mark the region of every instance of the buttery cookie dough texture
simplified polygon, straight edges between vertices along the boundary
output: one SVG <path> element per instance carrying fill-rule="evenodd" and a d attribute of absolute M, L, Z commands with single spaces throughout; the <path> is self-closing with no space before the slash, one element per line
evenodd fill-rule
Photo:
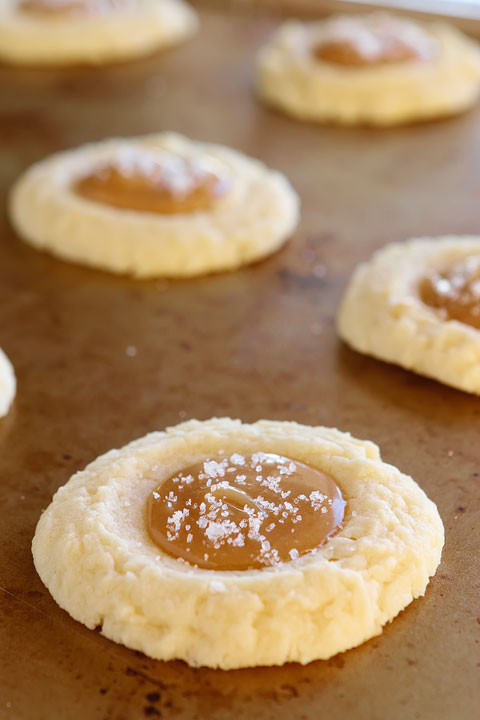
<path fill-rule="evenodd" d="M 317 58 L 314 51 L 317 42 L 339 23 L 355 23 L 363 17 L 368 21 L 378 16 L 340 17 L 307 24 L 296 21 L 286 22 L 261 51 L 258 60 L 258 92 L 266 102 L 302 120 L 330 121 L 346 124 L 388 125 L 443 116 L 465 111 L 475 103 L 480 93 L 480 51 L 477 44 L 470 40 L 453 26 L 441 22 L 417 23 L 385 15 L 381 15 L 405 26 L 403 32 L 408 36 L 417 36 L 425 47 L 431 44 L 432 58 L 369 64 L 361 67 L 342 65 Z"/>
<path fill-rule="evenodd" d="M 116 273 L 127 273 L 139 277 L 172 277 L 191 276 L 232 269 L 264 257 L 278 249 L 287 239 L 298 223 L 299 207 L 298 197 L 286 178 L 281 173 L 269 169 L 260 162 L 224 146 L 194 142 L 173 132 L 142 137 L 110 140 L 55 155 L 31 167 L 17 182 L 12 191 L 10 206 L 11 219 L 20 236 L 36 247 L 47 250 L 64 259 L 104 269 Z M 138 152 L 147 154 L 151 161 L 160 160 L 166 155 L 207 164 L 230 184 L 230 190 L 208 210 L 172 215 L 117 208 L 80 197 L 73 189 L 73 184 L 92 170 L 110 162 L 128 160 Z"/>
<path fill-rule="evenodd" d="M 62 64 L 81 63 L 98 64 L 135 58 L 177 43 L 191 35 L 197 28 L 197 19 L 195 11 L 181 0 L 123 0 L 98 12 L 90 12 L 34 13 L 21 10 L 20 0 L 3 0 L 0 4 L 0 60 L 20 64 Z"/>
<path fill-rule="evenodd" d="M 375 635 L 414 598 L 422 594 L 440 561 L 444 530 L 436 507 L 412 479 L 381 460 L 377 446 L 333 429 L 304 426 L 289 422 L 260 421 L 250 425 L 226 418 L 201 422 L 194 420 L 149 435 L 100 457 L 60 488 L 39 521 L 32 546 L 36 569 L 58 604 L 90 629 L 101 625 L 104 636 L 158 659 L 183 659 L 192 665 L 228 668 L 280 664 L 290 661 L 305 663 L 346 650 Z M 261 450 L 296 459 L 331 475 L 339 485 L 347 502 L 343 528 L 315 551 L 290 562 L 258 570 L 222 571 L 199 569 L 171 557 L 154 544 L 146 529 L 145 502 L 159 481 L 214 453 L 252 453 Z"/>
<path fill-rule="evenodd" d="M 0 348 L 0 417 L 4 417 L 8 412 L 15 396 L 16 390 L 16 380 L 13 367 L 10 361 L 3 351 Z"/>
<path fill-rule="evenodd" d="M 441 272 L 454 264 L 473 256 L 480 257 L 480 237 L 450 237 L 413 239 L 405 243 L 388 245 L 374 254 L 370 260 L 360 265 L 353 274 L 341 305 L 337 322 L 339 334 L 348 344 L 358 351 L 395 364 L 468 392 L 480 394 L 480 330 L 457 320 L 443 319 L 436 310 L 423 302 L 419 294 L 419 283 L 431 272 Z"/>

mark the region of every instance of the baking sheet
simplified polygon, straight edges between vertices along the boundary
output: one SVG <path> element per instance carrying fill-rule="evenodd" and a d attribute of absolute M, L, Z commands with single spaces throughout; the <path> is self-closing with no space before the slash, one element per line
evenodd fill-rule
<path fill-rule="evenodd" d="M 480 400 L 350 351 L 336 338 L 333 315 L 353 267 L 385 243 L 414 235 L 480 232 L 480 107 L 457 119 L 390 130 L 347 129 L 299 124 L 259 105 L 253 94 L 255 51 L 276 26 L 276 19 L 258 12 L 237 14 L 204 5 L 200 34 L 186 45 L 143 61 L 101 69 L 43 70 L 0 68 L 0 342 L 15 364 L 20 389 L 14 407 L 0 425 L 0 717 L 15 720 L 126 720 L 132 718 L 287 718 L 477 720 L 480 706 L 480 538 Z M 239 417 L 246 421 L 269 418 L 335 426 L 379 443 L 384 458 L 412 475 L 438 505 L 447 530 L 443 561 L 424 598 L 414 602 L 378 637 L 327 662 L 226 672 L 190 668 L 181 662 L 161 663 L 117 645 L 84 628 L 56 606 L 34 571 L 29 547 L 38 517 L 60 485 L 97 455 L 150 431 L 193 417 L 204 419 L 213 415 Z M 238 272 L 185 281 L 133 281 L 63 263 L 20 243 L 7 224 L 5 208 L 7 188 L 24 167 L 53 151 L 102 137 L 174 129 L 201 140 L 227 143 L 286 172 L 302 197 L 302 224 L 290 243 L 272 258 Z"/>

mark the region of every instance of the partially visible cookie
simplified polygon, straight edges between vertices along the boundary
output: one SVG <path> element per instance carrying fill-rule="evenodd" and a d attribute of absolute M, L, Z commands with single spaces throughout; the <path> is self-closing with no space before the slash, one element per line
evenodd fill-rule
<path fill-rule="evenodd" d="M 33 166 L 17 181 L 10 198 L 11 219 L 19 234 L 30 243 L 65 259 L 119 273 L 127 273 L 139 277 L 182 277 L 233 269 L 266 256 L 280 247 L 296 227 L 299 211 L 298 197 L 285 177 L 257 161 L 223 146 L 194 142 L 173 132 L 142 137 L 110 140 L 55 155 Z"/>
<path fill-rule="evenodd" d="M 16 380 L 14 370 L 12 365 L 5 353 L 0 348 L 0 417 L 5 416 L 8 412 L 15 396 L 16 390 Z"/>
<path fill-rule="evenodd" d="M 465 391 L 480 394 L 480 237 L 450 237 L 413 239 L 405 243 L 388 245 L 355 270 L 345 294 L 338 315 L 338 330 L 341 337 L 356 350 L 396 364 Z"/>
<path fill-rule="evenodd" d="M 436 507 L 414 480 L 382 460 L 377 446 L 334 429 L 263 420 L 250 425 L 227 417 L 201 421 L 193 420 L 145 437 L 99 457 L 60 488 L 39 521 L 33 542 L 35 568 L 59 605 L 90 629 L 101 625 L 104 636 L 161 660 L 182 659 L 192 664 L 226 669 L 326 659 L 375 635 L 414 598 L 423 594 L 440 561 L 445 532 Z"/>
<path fill-rule="evenodd" d="M 439 22 L 422 23 L 381 13 L 367 15 L 340 16 L 314 23 L 286 22 L 260 53 L 258 61 L 258 92 L 265 101 L 302 120 L 332 121 L 347 124 L 363 123 L 377 125 L 387 125 L 438 117 L 464 111 L 477 101 L 480 91 L 480 51 L 478 45 L 452 26 Z"/>
<path fill-rule="evenodd" d="M 98 64 L 134 58 L 177 43 L 192 34 L 197 26 L 196 12 L 181 0 L 2 0 L 0 7 L 0 60 L 21 64 L 68 64 L 79 63 Z"/>

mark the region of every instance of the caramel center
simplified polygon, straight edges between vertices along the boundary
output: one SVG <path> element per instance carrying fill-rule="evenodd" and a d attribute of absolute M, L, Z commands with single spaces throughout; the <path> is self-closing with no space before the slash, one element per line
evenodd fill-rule
<path fill-rule="evenodd" d="M 421 300 L 426 304 L 436 309 L 444 320 L 456 320 L 480 329 L 480 256 L 472 256 L 454 265 L 448 270 L 442 273 L 434 272 L 422 279 L 419 285 L 419 292 Z"/>
<path fill-rule="evenodd" d="M 320 471 L 303 463 L 276 454 L 259 452 L 249 455 L 235 453 L 227 457 L 217 456 L 190 466 L 158 485 L 149 498 L 147 505 L 147 527 L 152 540 L 169 555 L 180 558 L 205 569 L 236 571 L 274 566 L 297 558 L 321 546 L 342 524 L 346 503 L 339 488 L 331 477 Z"/>
<path fill-rule="evenodd" d="M 230 188 L 229 180 L 212 171 L 201 163 L 184 159 L 178 156 L 169 155 L 164 158 L 157 160 L 150 157 L 138 157 L 130 161 L 112 163 L 102 166 L 87 176 L 76 181 L 73 188 L 76 193 L 86 199 L 118 208 L 163 214 L 190 213 L 211 210 L 218 198 L 226 194 Z"/>
<path fill-rule="evenodd" d="M 67 16 L 71 14 L 90 14 L 101 13 L 115 8 L 119 6 L 121 0 L 20 0 L 18 7 L 21 11 L 30 14 L 41 17 L 56 17 Z"/>
<path fill-rule="evenodd" d="M 322 61 L 347 67 L 359 67 L 398 63 L 409 61 L 430 59 L 433 53 L 432 39 L 420 28 L 412 23 L 388 17 L 374 17 L 361 19 L 349 18 L 341 19 L 331 23 L 313 49 L 314 58 Z"/>

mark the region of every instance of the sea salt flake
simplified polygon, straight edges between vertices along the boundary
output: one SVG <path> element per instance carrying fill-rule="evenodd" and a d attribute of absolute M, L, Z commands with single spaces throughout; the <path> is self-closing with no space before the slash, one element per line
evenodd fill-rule
<path fill-rule="evenodd" d="M 181 527 L 182 521 L 187 517 L 189 513 L 188 509 L 184 508 L 183 510 L 178 510 L 173 513 L 173 515 L 168 518 L 167 523 L 167 527 L 173 525 L 173 532 L 178 533 Z M 170 527 L 171 532 L 172 528 Z"/>
<path fill-rule="evenodd" d="M 226 587 L 224 583 L 216 580 L 210 582 L 209 586 L 210 592 L 215 593 L 221 593 L 225 592 L 227 588 Z"/>
<path fill-rule="evenodd" d="M 273 492 L 278 493 L 280 492 L 280 477 L 275 477 L 270 475 L 262 481 L 262 485 L 266 487 Z"/>
<path fill-rule="evenodd" d="M 217 477 L 223 477 L 225 474 L 224 460 L 221 464 L 211 459 L 211 461 L 205 461 L 203 464 L 204 469 L 206 474 L 210 477 L 216 478 Z"/>
<path fill-rule="evenodd" d="M 445 278 L 439 278 L 436 283 L 436 289 L 439 294 L 441 294 L 446 295 L 450 293 L 451 289 L 451 284 L 449 280 Z"/>
<path fill-rule="evenodd" d="M 205 531 L 205 533 L 208 539 L 215 544 L 224 539 L 230 534 L 231 530 L 229 527 L 228 523 L 216 522 L 210 521 Z"/>
<path fill-rule="evenodd" d="M 327 496 L 323 494 L 319 491 L 312 491 L 309 496 L 313 510 L 317 510 L 321 508 L 327 498 Z M 323 513 L 323 507 L 322 510 Z"/>

